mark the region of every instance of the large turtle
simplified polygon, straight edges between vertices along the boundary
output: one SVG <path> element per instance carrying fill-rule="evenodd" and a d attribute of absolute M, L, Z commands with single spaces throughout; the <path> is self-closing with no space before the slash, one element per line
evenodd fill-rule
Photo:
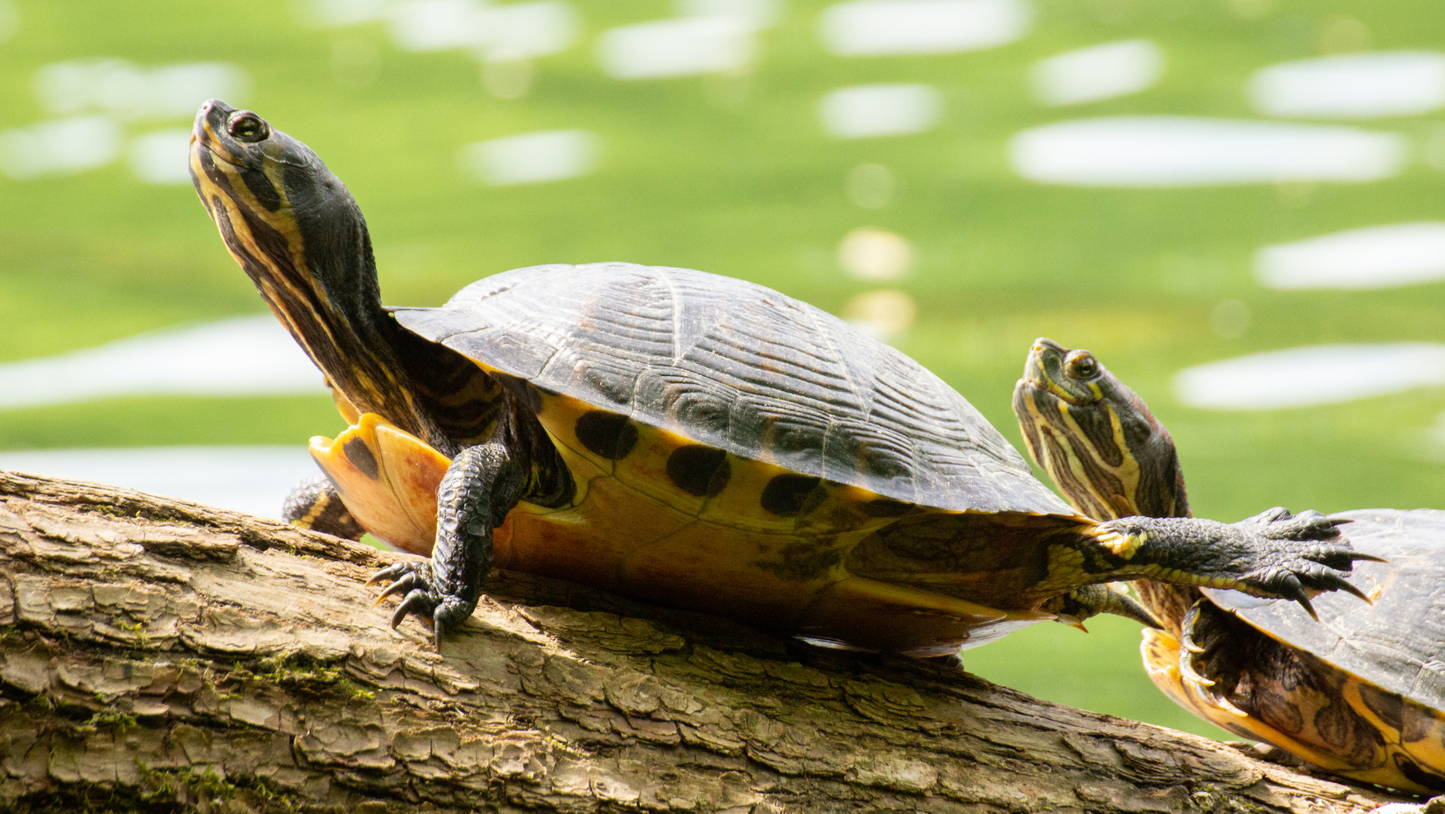
<path fill-rule="evenodd" d="M 329 479 L 303 489 L 289 505 L 292 518 L 314 526 L 337 496 L 364 529 L 431 559 L 402 562 L 377 574 L 401 600 L 392 623 L 414 614 L 431 624 L 436 642 L 472 614 L 491 566 L 561 577 L 655 603 L 714 612 L 825 644 L 923 655 L 953 652 L 1038 620 L 1119 608 L 1103 582 L 1139 577 L 1230 587 L 1308 604 L 1312 591 L 1343 588 L 1354 554 L 1329 521 L 1315 513 L 1264 524 L 1138 518 L 1101 523 L 1079 516 L 1034 478 L 1020 457 L 960 395 L 912 360 L 819 310 L 757 285 L 695 271 L 614 263 L 515 269 L 467 286 L 442 308 L 382 308 L 366 225 L 353 198 L 310 149 L 248 112 L 211 100 L 196 116 L 190 163 L 195 185 L 228 248 L 275 313 L 326 376 L 351 427 L 333 442 L 314 438 L 311 450 Z"/>
<path fill-rule="evenodd" d="M 1351 580 L 1373 603 L 1353 602 L 1338 594 L 1318 600 L 1319 624 L 1294 605 L 1261 602 L 1240 593 L 1146 581 L 1137 584 L 1143 601 L 1165 623 L 1162 630 L 1146 630 L 1141 650 L 1148 674 L 1164 693 L 1191 712 L 1237 734 L 1267 741 L 1337 775 L 1421 793 L 1445 791 L 1445 511 L 1372 509 L 1332 515 L 1345 523 L 1353 546 L 1387 561 L 1359 565 Z M 1039 338 L 1032 347 L 1013 402 L 1031 453 L 1079 511 L 1100 519 L 1134 515 L 1187 517 L 1190 508 L 1174 441 L 1143 401 L 1089 353 Z"/>

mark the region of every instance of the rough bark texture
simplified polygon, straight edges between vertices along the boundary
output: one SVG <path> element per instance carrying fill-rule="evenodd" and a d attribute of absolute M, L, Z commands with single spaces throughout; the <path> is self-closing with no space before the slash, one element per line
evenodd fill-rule
<path fill-rule="evenodd" d="M 831 652 L 768 637 L 718 619 L 649 608 L 583 589 L 512 573 L 496 573 L 478 613 L 436 654 L 414 621 L 393 632 L 362 582 L 396 555 L 264 520 L 122 490 L 0 472 L 0 809 L 205 810 L 798 811 L 1356 812 L 1390 798 L 1264 763 L 1207 739 L 1039 701 L 964 673 L 953 660 L 924 661 Z"/>

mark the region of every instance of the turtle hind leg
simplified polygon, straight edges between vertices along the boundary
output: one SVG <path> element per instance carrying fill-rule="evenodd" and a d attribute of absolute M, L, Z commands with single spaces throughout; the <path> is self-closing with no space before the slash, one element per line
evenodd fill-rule
<path fill-rule="evenodd" d="M 1113 584 L 1093 583 L 1076 588 L 1046 603 L 1044 608 L 1056 614 L 1060 622 L 1085 630 L 1083 621 L 1103 613 L 1108 613 L 1131 619 L 1138 622 L 1147 628 L 1163 629 L 1164 625 L 1157 616 L 1145 606 L 1126 593 L 1114 589 Z"/>
<path fill-rule="evenodd" d="M 520 499 L 527 485 L 527 470 L 502 438 L 495 436 L 493 441 L 463 449 L 452 461 L 439 486 L 436 538 L 430 561 L 411 561 L 396 563 L 376 573 L 367 584 L 393 580 L 377 599 L 398 593 L 403 597 L 391 620 L 394 628 L 410 614 L 430 623 L 435 644 L 439 646 L 443 633 L 460 625 L 474 611 L 491 564 L 493 533 Z"/>
<path fill-rule="evenodd" d="M 301 528 L 317 531 L 352 540 L 359 540 L 365 531 L 346 507 L 334 486 L 324 474 L 318 474 L 305 479 L 290 491 L 283 505 L 282 517 L 286 522 Z"/>
<path fill-rule="evenodd" d="M 1365 599 L 1363 594 L 1345 579 L 1354 561 L 1379 559 L 1353 550 L 1330 519 L 1314 511 L 1292 515 L 1284 509 L 1275 509 L 1234 524 L 1191 518 L 1128 517 L 1101 523 L 1085 534 L 1079 545 L 1083 569 L 1095 582 L 1100 575 L 1112 580 L 1144 577 L 1174 584 L 1239 590 L 1252 595 L 1293 600 L 1314 616 L 1309 597 L 1321 591 L 1343 590 Z"/>

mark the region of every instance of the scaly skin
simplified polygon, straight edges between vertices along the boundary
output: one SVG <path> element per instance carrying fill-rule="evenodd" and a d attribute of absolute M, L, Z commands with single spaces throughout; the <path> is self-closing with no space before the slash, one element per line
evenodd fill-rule
<path fill-rule="evenodd" d="M 1146 631 L 1141 651 L 1151 678 L 1167 696 L 1191 712 L 1237 734 L 1268 741 L 1320 767 L 1343 776 L 1418 792 L 1439 791 L 1443 784 L 1427 756 L 1406 753 L 1401 744 L 1406 727 L 1377 716 L 1373 710 L 1412 704 L 1300 649 L 1269 636 L 1205 598 L 1199 590 L 1150 581 L 1138 584 L 1145 604 L 1162 619 L 1167 632 Z M 1032 455 L 1050 474 L 1073 505 L 1100 516 L 1149 512 L 1168 518 L 1188 515 L 1183 476 L 1171 436 L 1140 399 L 1085 351 L 1069 350 L 1042 338 L 1035 343 L 1015 395 L 1015 407 Z M 1316 526 L 1330 521 L 1311 512 L 1292 518 L 1281 509 L 1241 522 L 1269 529 L 1282 520 Z M 1209 557 L 1223 556 L 1230 547 L 1214 542 Z M 1418 719 L 1438 721 L 1441 714 L 1419 709 Z M 1297 588 L 1310 588 L 1310 574 L 1304 574 Z M 1428 742 L 1428 732 L 1414 732 L 1415 741 Z M 1353 586 L 1336 586 L 1364 598 Z"/>
<path fill-rule="evenodd" d="M 526 486 L 525 472 L 516 463 L 504 439 L 498 439 L 462 450 L 453 460 L 439 487 L 437 542 L 430 561 L 402 561 L 377 572 L 367 584 L 395 580 L 377 597 L 377 602 L 395 593 L 404 595 L 390 622 L 395 629 L 409 614 L 430 621 L 435 644 L 439 647 L 443 633 L 463 623 L 474 611 L 491 564 L 494 530 L 503 524 L 509 511 L 515 506 Z"/>
<path fill-rule="evenodd" d="M 337 491 L 323 473 L 307 477 L 291 490 L 284 502 L 282 510 L 282 519 L 296 526 L 352 540 L 359 540 L 366 532 L 346 508 Z"/>

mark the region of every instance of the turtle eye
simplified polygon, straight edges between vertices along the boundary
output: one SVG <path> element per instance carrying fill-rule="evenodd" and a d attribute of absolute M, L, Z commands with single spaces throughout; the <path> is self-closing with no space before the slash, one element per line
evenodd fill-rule
<path fill-rule="evenodd" d="M 1099 368 L 1097 361 L 1087 352 L 1074 355 L 1068 361 L 1068 372 L 1073 378 L 1082 379 L 1087 379 L 1097 375 Z"/>
<path fill-rule="evenodd" d="M 227 131 L 233 137 L 241 141 L 254 143 L 263 140 L 269 136 L 269 127 L 266 121 L 251 111 L 239 111 L 230 115 L 227 125 Z"/>

